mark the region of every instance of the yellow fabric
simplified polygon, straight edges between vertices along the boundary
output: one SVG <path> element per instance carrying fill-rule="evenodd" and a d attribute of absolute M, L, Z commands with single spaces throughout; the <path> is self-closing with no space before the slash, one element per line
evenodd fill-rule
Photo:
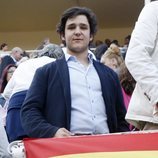
<path fill-rule="evenodd" d="M 158 151 L 129 151 L 125 152 L 105 152 L 89 153 L 76 154 L 66 155 L 51 157 L 54 158 L 106 158 L 104 157 L 111 158 L 158 158 Z"/>

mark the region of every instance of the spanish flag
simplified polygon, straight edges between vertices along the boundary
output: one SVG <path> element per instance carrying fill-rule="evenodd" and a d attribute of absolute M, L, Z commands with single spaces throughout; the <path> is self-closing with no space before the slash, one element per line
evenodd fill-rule
<path fill-rule="evenodd" d="M 99 135 L 91 136 L 76 136 L 65 138 L 52 138 L 32 139 L 27 139 L 23 140 L 25 148 L 26 154 L 26 158 L 158 158 L 158 133 L 124 133 L 120 134 Z"/>

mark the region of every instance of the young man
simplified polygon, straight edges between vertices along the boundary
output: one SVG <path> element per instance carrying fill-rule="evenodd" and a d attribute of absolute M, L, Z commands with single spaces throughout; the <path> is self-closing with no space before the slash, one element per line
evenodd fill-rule
<path fill-rule="evenodd" d="M 64 50 L 65 55 L 64 57 L 37 70 L 30 88 L 27 94 L 21 113 L 21 119 L 23 127 L 30 137 L 67 137 L 72 135 L 101 134 L 112 132 L 117 132 L 128 131 L 128 125 L 124 119 L 126 111 L 124 105 L 120 86 L 117 75 L 109 68 L 100 63 L 93 60 L 92 55 L 88 50 L 89 44 L 93 39 L 96 32 L 96 25 L 97 27 L 96 16 L 89 8 L 74 7 L 65 11 L 60 20 L 57 30 L 62 40 L 66 47 Z"/>

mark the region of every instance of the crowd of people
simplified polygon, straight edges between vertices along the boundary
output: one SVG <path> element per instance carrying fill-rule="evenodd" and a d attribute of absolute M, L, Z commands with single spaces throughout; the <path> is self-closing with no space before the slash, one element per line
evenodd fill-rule
<path fill-rule="evenodd" d="M 0 102 L 0 141 L 0 157 L 10 157 L 7 151 L 7 146 L 11 142 L 25 138 L 50 138 L 55 137 L 60 138 L 64 137 L 88 135 L 104 134 L 120 132 L 128 132 L 136 128 L 136 130 L 158 130 L 158 115 L 157 82 L 158 78 L 157 59 L 158 44 L 157 39 L 158 29 L 157 20 L 158 2 L 153 2 L 144 7 L 139 17 L 131 36 L 125 37 L 125 44 L 123 48 L 120 48 L 117 41 L 111 41 L 107 39 L 102 43 L 92 52 L 90 48 L 94 39 L 97 29 L 97 23 L 96 16 L 91 9 L 83 7 L 73 7 L 68 9 L 63 13 L 57 26 L 57 30 L 62 42 L 62 46 L 50 43 L 48 38 L 33 52 L 31 56 L 24 59 L 24 51 L 18 47 L 13 48 L 10 54 L 4 54 L 8 49 L 8 45 L 3 43 L 1 47 L 3 50 L 3 56 L 1 56 L 0 71 L 0 89 L 1 93 Z"/>

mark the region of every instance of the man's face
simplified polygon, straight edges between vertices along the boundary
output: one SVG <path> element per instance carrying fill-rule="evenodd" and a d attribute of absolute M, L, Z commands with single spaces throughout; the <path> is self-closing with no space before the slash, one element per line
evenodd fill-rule
<path fill-rule="evenodd" d="M 82 15 L 79 15 L 75 17 L 67 20 L 65 27 L 65 35 L 64 35 L 60 38 L 65 41 L 67 49 L 70 54 L 79 53 L 85 53 L 83 52 L 87 51 L 89 43 L 93 38 L 94 37 L 90 36 L 90 27 L 86 16 Z"/>
<path fill-rule="evenodd" d="M 14 56 L 14 57 L 18 62 L 22 57 L 22 55 L 21 55 L 23 52 L 19 50 L 18 52 L 17 50 Z"/>

